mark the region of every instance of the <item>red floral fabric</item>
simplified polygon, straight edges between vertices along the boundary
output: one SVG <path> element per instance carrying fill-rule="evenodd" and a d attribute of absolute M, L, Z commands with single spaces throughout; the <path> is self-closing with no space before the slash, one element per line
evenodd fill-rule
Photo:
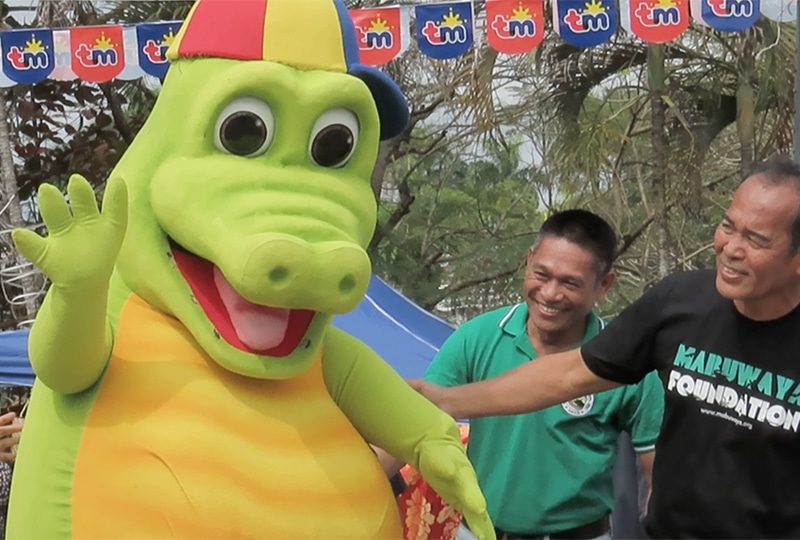
<path fill-rule="evenodd" d="M 421 476 L 419 472 L 407 464 L 400 471 L 409 488 L 396 498 L 403 523 L 404 535 L 404 540 L 454 540 L 456 532 L 461 520 L 461 515 L 451 506 L 442 500 Z M 469 430 L 469 425 L 459 425 L 462 442 L 466 445 L 468 440 Z"/>

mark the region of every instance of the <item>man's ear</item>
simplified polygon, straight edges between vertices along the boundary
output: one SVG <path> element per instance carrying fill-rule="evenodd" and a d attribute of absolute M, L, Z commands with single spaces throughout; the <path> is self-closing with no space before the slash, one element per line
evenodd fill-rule
<path fill-rule="evenodd" d="M 599 289 L 598 300 L 602 300 L 606 295 L 615 282 L 617 277 L 615 272 L 612 270 L 602 277 L 598 285 Z"/>
<path fill-rule="evenodd" d="M 791 264 L 794 265 L 795 269 L 795 271 L 794 269 L 796 275 L 800 276 L 800 250 L 799 250 L 791 256 Z"/>
<path fill-rule="evenodd" d="M 532 259 L 535 253 L 535 246 L 530 246 L 526 253 L 525 264 L 525 266 L 526 270 L 530 268 L 532 261 Z"/>

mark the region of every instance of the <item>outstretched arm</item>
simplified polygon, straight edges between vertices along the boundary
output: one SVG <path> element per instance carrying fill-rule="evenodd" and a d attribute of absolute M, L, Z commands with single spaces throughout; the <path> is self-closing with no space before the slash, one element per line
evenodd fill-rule
<path fill-rule="evenodd" d="M 475 534 L 482 539 L 494 538 L 495 534 L 473 469 L 466 455 L 455 421 L 409 387 L 401 377 L 363 343 L 335 328 L 329 328 L 325 339 L 323 369 L 326 384 L 333 399 L 366 440 L 416 468 L 442 498 L 463 514 Z"/>
<path fill-rule="evenodd" d="M 642 517 L 646 515 L 650 497 L 652 490 L 652 473 L 655 456 L 655 451 L 650 451 L 637 454 L 642 470 L 642 474 L 645 481 L 646 487 L 645 499 L 642 510 Z"/>
<path fill-rule="evenodd" d="M 94 191 L 86 180 L 77 175 L 70 178 L 68 186 L 69 205 L 56 187 L 44 183 L 39 189 L 38 201 L 42 217 L 48 230 L 46 239 L 29 230 L 18 229 L 13 232 L 13 239 L 20 252 L 47 275 L 52 284 L 38 313 L 29 337 L 29 352 L 32 366 L 38 378 L 54 391 L 68 394 L 82 391 L 97 381 L 110 356 L 113 338 L 107 315 L 109 281 L 127 224 L 127 188 L 120 179 L 112 179 L 107 183 L 102 214 L 98 209 Z"/>
<path fill-rule="evenodd" d="M 589 370 L 583 360 L 579 349 L 538 358 L 501 375 L 484 381 L 446 388 L 432 384 L 420 379 L 410 380 L 409 384 L 443 410 L 458 419 L 517 414 L 535 411 L 585 395 L 612 389 L 620 384 L 599 377 Z"/>

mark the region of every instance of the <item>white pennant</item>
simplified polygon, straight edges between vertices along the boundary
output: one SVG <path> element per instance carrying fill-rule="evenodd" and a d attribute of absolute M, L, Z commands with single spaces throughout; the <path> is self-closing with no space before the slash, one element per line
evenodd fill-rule
<path fill-rule="evenodd" d="M 796 21 L 797 0 L 761 0 L 761 5 L 760 10 L 763 15 L 773 20 L 781 22 L 792 22 Z"/>

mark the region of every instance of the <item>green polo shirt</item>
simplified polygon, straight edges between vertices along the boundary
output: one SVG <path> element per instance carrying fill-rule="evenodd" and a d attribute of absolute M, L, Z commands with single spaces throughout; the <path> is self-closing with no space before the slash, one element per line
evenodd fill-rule
<path fill-rule="evenodd" d="M 603 393 L 591 395 L 537 412 L 520 415 L 472 419 L 467 453 L 474 467 L 495 526 L 506 531 L 544 535 L 573 528 L 595 521 L 611 511 L 614 500 L 612 470 L 616 457 L 616 440 L 621 430 L 629 433 L 636 451 L 640 453 L 654 450 L 663 412 L 663 389 L 654 371 L 637 385 L 620 387 Z M 428 381 L 444 386 L 460 385 L 495 377 L 537 357 L 526 332 L 527 306 L 522 303 L 483 314 L 462 325 L 444 344 L 423 377 Z M 584 342 L 596 335 L 605 324 L 595 315 L 589 314 Z"/>

